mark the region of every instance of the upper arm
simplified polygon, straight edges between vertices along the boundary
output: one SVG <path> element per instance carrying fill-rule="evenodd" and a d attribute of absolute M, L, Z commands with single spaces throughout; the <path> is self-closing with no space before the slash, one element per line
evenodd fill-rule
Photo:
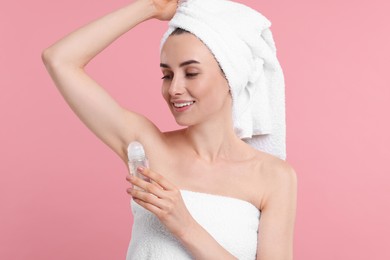
<path fill-rule="evenodd" d="M 49 62 L 45 62 L 46 67 L 55 84 L 67 103 L 84 124 L 100 139 L 119 155 L 123 161 L 127 163 L 127 144 L 132 141 L 141 138 L 144 134 L 150 137 L 161 134 L 159 130 L 152 122 L 142 115 L 125 109 L 118 104 L 100 85 L 87 75 L 83 68 L 69 65 L 56 65 Z"/>
<path fill-rule="evenodd" d="M 293 259 L 293 237 L 296 209 L 297 183 L 297 177 L 295 171 L 287 162 L 283 162 L 274 167 L 268 174 L 269 178 L 268 182 L 270 189 L 268 190 L 264 205 L 261 212 L 259 227 L 258 237 L 257 260 L 284 260 Z"/>

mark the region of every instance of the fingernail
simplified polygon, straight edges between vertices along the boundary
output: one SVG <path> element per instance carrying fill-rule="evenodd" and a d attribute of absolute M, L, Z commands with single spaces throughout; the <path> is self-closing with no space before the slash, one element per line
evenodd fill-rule
<path fill-rule="evenodd" d="M 137 169 L 141 172 L 145 171 L 144 170 L 144 167 L 142 166 L 138 166 Z"/>

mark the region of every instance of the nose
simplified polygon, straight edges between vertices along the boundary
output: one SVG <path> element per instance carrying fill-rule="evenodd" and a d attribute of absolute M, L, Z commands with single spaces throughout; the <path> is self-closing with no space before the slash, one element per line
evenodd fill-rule
<path fill-rule="evenodd" d="M 181 77 L 175 76 L 174 76 L 169 87 L 168 92 L 171 96 L 177 96 L 183 94 L 185 90 L 184 87 L 183 83 L 180 78 Z"/>

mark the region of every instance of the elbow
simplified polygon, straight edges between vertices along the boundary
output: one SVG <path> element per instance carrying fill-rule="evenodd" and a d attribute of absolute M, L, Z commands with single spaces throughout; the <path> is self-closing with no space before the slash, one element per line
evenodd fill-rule
<path fill-rule="evenodd" d="M 56 68 L 65 66 L 80 67 L 81 67 L 74 63 L 67 61 L 61 57 L 63 57 L 64 56 L 55 52 L 49 48 L 47 48 L 42 51 L 41 56 L 42 61 L 45 65 L 47 67 Z"/>
<path fill-rule="evenodd" d="M 47 71 L 51 74 L 55 71 L 60 69 L 63 68 L 64 64 L 64 62 L 60 59 L 57 58 L 57 57 L 50 49 L 46 49 L 41 52 L 41 59 Z"/>
<path fill-rule="evenodd" d="M 53 63 L 54 58 L 52 53 L 50 49 L 49 48 L 42 50 L 41 56 L 42 62 L 46 65 Z"/>
<path fill-rule="evenodd" d="M 41 52 L 41 58 L 42 62 L 46 64 L 48 60 L 48 51 L 49 50 L 45 49 Z"/>

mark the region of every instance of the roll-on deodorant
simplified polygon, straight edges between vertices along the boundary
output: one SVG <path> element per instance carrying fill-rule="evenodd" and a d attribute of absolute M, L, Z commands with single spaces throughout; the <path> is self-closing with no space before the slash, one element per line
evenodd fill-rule
<path fill-rule="evenodd" d="M 136 176 L 143 179 L 144 180 L 150 182 L 149 178 L 139 173 L 138 174 L 137 168 L 138 166 L 142 166 L 146 168 L 149 168 L 149 164 L 143 147 L 142 144 L 136 141 L 132 141 L 129 145 L 127 149 L 128 157 L 128 165 L 130 172 L 131 175 Z M 143 189 L 135 185 L 134 184 L 134 189 L 136 189 L 143 190 Z"/>

